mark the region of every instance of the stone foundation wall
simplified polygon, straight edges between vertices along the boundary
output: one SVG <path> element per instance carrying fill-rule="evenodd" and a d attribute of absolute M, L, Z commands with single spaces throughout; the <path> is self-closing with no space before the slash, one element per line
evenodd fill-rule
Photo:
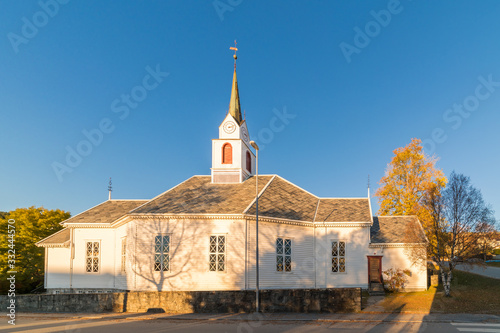
<path fill-rule="evenodd" d="M 105 312 L 141 312 L 152 311 L 174 313 L 226 313 L 253 312 L 255 308 L 255 291 L 180 291 L 178 292 L 128 292 L 85 294 L 56 294 L 22 295 L 16 296 L 16 312 L 90 312 L 94 313 Z M 294 289 L 262 290 L 260 294 L 260 306 L 262 312 L 355 312 L 361 310 L 361 288 L 340 288 L 338 289 Z M 0 295 L 0 302 L 5 310 L 9 300 L 6 295 Z"/>

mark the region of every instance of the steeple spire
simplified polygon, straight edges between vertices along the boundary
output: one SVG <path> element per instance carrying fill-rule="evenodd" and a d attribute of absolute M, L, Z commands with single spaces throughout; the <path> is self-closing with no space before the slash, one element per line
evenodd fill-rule
<path fill-rule="evenodd" d="M 229 112 L 235 119 L 238 123 L 239 124 L 241 124 L 242 120 L 242 116 L 240 106 L 239 94 L 237 81 L 236 68 L 236 62 L 237 58 L 236 51 L 238 50 L 236 47 L 236 40 L 235 43 L 235 47 L 230 47 L 230 50 L 234 50 L 236 52 L 233 56 L 235 60 L 234 61 L 234 69 L 231 96 L 229 107 Z"/>

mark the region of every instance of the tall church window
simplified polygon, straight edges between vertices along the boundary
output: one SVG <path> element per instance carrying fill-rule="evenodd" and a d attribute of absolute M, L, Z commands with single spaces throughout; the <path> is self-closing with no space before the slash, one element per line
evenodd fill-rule
<path fill-rule="evenodd" d="M 230 143 L 225 143 L 222 148 L 222 164 L 232 164 L 232 147 Z"/>
<path fill-rule="evenodd" d="M 99 268 L 100 244 L 98 241 L 89 241 L 87 242 L 86 243 L 86 272 L 89 273 L 97 273 L 99 272 Z"/>
<path fill-rule="evenodd" d="M 154 271 L 170 271 L 170 255 L 169 257 L 170 249 L 170 235 L 156 235 L 154 242 Z"/>
<path fill-rule="evenodd" d="M 209 256 L 209 271 L 225 271 L 226 263 L 226 237 L 221 235 L 210 235 Z"/>
<path fill-rule="evenodd" d="M 345 273 L 346 271 L 346 242 L 340 241 L 332 241 L 332 272 L 337 273 Z"/>
<path fill-rule="evenodd" d="M 250 174 L 251 172 L 252 174 L 251 160 L 251 156 L 249 152 L 247 150 L 246 155 L 246 168 Z"/>
<path fill-rule="evenodd" d="M 292 252 L 292 240 L 290 239 L 277 238 L 276 243 L 276 272 L 291 272 L 292 256 L 291 258 Z"/>

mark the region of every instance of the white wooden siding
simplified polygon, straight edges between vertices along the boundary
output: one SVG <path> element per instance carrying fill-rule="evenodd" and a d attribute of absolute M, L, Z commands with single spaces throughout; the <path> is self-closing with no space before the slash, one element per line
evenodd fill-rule
<path fill-rule="evenodd" d="M 368 288 L 368 282 L 367 261 L 369 238 L 369 228 L 355 227 L 318 227 L 316 230 L 316 249 L 315 253 L 317 272 L 317 288 L 361 287 Z M 346 241 L 346 273 L 336 273 L 332 272 L 331 266 L 332 258 L 331 251 L 332 241 Z"/>
<path fill-rule="evenodd" d="M 81 228 L 74 231 L 75 254 L 73 266 L 73 288 L 114 288 L 115 284 L 115 260 L 116 254 L 115 233 L 116 229 L 100 228 Z M 98 273 L 86 273 L 86 241 L 100 241 L 100 260 Z"/>
<path fill-rule="evenodd" d="M 114 260 L 114 275 L 115 279 L 114 286 L 116 289 L 125 290 L 130 290 L 129 284 L 127 280 L 128 272 L 130 271 L 129 264 L 130 266 L 129 256 L 130 252 L 134 250 L 128 236 L 128 223 L 115 229 L 114 236 L 114 243 L 116 244 L 114 252 L 115 253 Z M 126 236 L 126 268 L 124 273 L 121 269 L 122 239 Z"/>
<path fill-rule="evenodd" d="M 137 290 L 153 291 L 184 290 L 232 290 L 255 289 L 255 221 L 240 219 L 142 219 L 131 221 L 117 228 L 79 228 L 74 230 L 75 254 L 73 266 L 73 288 Z M 382 255 L 383 270 L 393 267 L 408 268 L 412 271 L 408 290 L 426 289 L 426 267 L 412 267 L 402 248 L 369 248 L 369 227 L 309 227 L 260 221 L 259 226 L 260 289 L 279 288 L 313 288 L 368 287 L 368 255 Z M 47 288 L 69 288 L 70 248 L 48 248 L 47 271 Z M 226 270 L 222 272 L 209 272 L 209 240 L 211 235 L 226 235 Z M 154 272 L 154 237 L 159 234 L 170 234 L 170 270 L 166 272 Z M 292 240 L 292 272 L 276 272 L 276 241 L 278 237 Z M 333 240 L 346 242 L 346 273 L 335 273 L 331 271 L 331 244 Z M 87 273 L 85 269 L 86 241 L 100 241 L 100 273 Z M 127 239 L 126 272 L 121 272 L 121 239 Z"/>
<path fill-rule="evenodd" d="M 385 248 L 383 249 L 375 249 L 382 257 L 382 269 L 383 271 L 387 270 L 391 268 L 409 269 L 411 271 L 411 275 L 408 279 L 408 283 L 406 286 L 406 291 L 427 290 L 427 269 L 425 265 L 412 265 L 412 263 L 406 254 L 404 248 Z"/>
<path fill-rule="evenodd" d="M 314 260 L 314 244 L 313 229 L 309 228 L 291 225 L 265 222 L 259 222 L 259 285 L 260 289 L 314 288 L 315 263 Z M 292 272 L 277 272 L 276 267 L 276 238 L 292 239 Z M 247 273 L 248 285 L 248 289 L 255 289 L 256 275 L 255 258 L 256 230 L 254 221 L 248 221 L 248 254 L 249 262 Z"/>
<path fill-rule="evenodd" d="M 47 248 L 47 269 L 45 273 L 46 277 L 46 288 L 70 288 L 70 281 L 69 277 L 70 269 L 70 248 Z"/>
<path fill-rule="evenodd" d="M 177 220 L 138 220 L 131 223 L 137 230 L 137 239 L 134 239 L 135 253 L 131 259 L 132 263 L 131 272 L 135 279 L 135 290 L 239 290 L 244 289 L 245 283 L 245 225 L 244 220 L 218 220 L 214 219 L 200 220 L 181 219 Z M 211 235 L 226 235 L 226 270 L 222 272 L 209 272 L 209 240 Z M 159 234 L 170 234 L 170 272 L 160 272 L 154 271 L 154 237 Z"/>

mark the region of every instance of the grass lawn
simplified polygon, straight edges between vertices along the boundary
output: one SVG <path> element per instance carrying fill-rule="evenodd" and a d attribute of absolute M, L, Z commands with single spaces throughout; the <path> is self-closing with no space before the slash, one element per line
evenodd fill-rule
<path fill-rule="evenodd" d="M 500 267 L 500 262 L 490 262 L 486 263 L 487 266 L 496 267 Z"/>
<path fill-rule="evenodd" d="M 419 312 L 442 313 L 473 313 L 500 314 L 500 284 L 499 280 L 485 277 L 465 272 L 455 271 L 453 280 L 451 284 L 451 297 L 445 297 L 442 285 L 437 288 L 433 287 L 426 291 L 420 292 L 389 294 L 380 304 L 386 311 L 393 312 Z"/>

